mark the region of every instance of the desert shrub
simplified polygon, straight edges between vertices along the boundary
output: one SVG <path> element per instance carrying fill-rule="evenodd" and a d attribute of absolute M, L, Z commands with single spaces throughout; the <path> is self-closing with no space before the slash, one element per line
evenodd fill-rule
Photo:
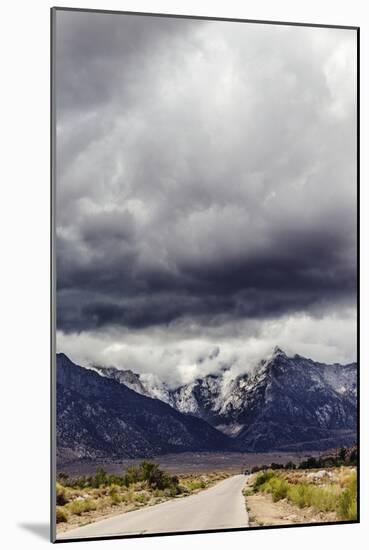
<path fill-rule="evenodd" d="M 254 484 L 254 491 L 257 490 L 269 493 L 272 495 L 273 502 L 276 502 L 282 499 L 287 497 L 288 487 L 289 489 L 289 484 L 287 481 L 276 475 L 268 479 L 265 475 L 260 479 L 266 479 L 262 484 L 260 481 L 256 490 Z"/>
<path fill-rule="evenodd" d="M 349 463 L 353 465 L 356 465 L 357 463 L 357 450 L 355 449 L 351 451 L 349 458 Z"/>
<path fill-rule="evenodd" d="M 336 459 L 332 457 L 324 457 L 320 459 L 319 463 L 319 467 L 326 468 L 330 468 L 336 466 Z"/>
<path fill-rule="evenodd" d="M 199 480 L 193 479 L 195 480 L 190 480 L 187 485 L 188 488 L 190 492 L 206 487 L 204 480 Z"/>
<path fill-rule="evenodd" d="M 160 489 L 164 489 L 170 486 L 170 480 L 169 476 L 162 471 L 157 464 L 152 463 L 148 462 L 141 464 L 143 475 L 143 479 L 147 482 L 150 487 L 154 489 L 156 488 Z"/>
<path fill-rule="evenodd" d="M 73 480 L 73 482 L 71 482 L 71 486 L 77 488 L 83 488 L 90 487 L 92 478 L 91 477 L 81 476 Z"/>
<path fill-rule="evenodd" d="M 255 481 L 254 482 L 253 487 L 255 491 L 258 491 L 261 487 L 263 485 L 275 476 L 274 472 L 269 470 L 265 471 L 263 471 L 258 474 Z"/>
<path fill-rule="evenodd" d="M 115 493 L 110 497 L 110 501 L 113 506 L 116 506 L 122 502 L 122 498 L 121 497 L 118 493 Z"/>
<path fill-rule="evenodd" d="M 66 509 L 64 509 L 64 507 L 57 506 L 56 509 L 56 523 L 68 522 L 68 513 Z"/>
<path fill-rule="evenodd" d="M 272 497 L 273 502 L 276 502 L 287 497 L 288 490 L 289 486 L 288 482 L 280 478 L 272 478 L 269 482 L 271 487 L 271 491 Z"/>
<path fill-rule="evenodd" d="M 316 486 L 304 483 L 294 485 L 289 485 L 287 493 L 287 497 L 289 501 L 301 508 L 306 507 L 312 507 L 321 512 L 336 511 L 340 493 L 339 488 L 335 486 L 321 487 Z"/>
<path fill-rule="evenodd" d="M 283 469 L 284 467 L 284 465 L 279 463 L 273 463 L 275 462 L 271 463 L 270 468 L 273 470 Z"/>
<path fill-rule="evenodd" d="M 322 487 L 313 486 L 311 488 L 309 504 L 308 505 L 312 506 L 317 510 L 322 512 L 335 511 L 337 508 L 337 504 L 339 499 L 340 493 L 339 488 L 334 486 Z"/>
<path fill-rule="evenodd" d="M 163 473 L 160 469 L 158 464 L 148 461 L 144 461 L 140 464 L 140 468 L 142 475 L 142 479 L 149 482 L 149 484 L 150 484 L 156 481 L 154 480 Z"/>
<path fill-rule="evenodd" d="M 254 485 L 254 490 L 270 493 L 274 502 L 286 498 L 293 504 L 301 508 L 308 507 L 312 507 L 318 511 L 325 512 L 336 511 L 341 519 L 351 520 L 356 518 L 357 511 L 356 509 L 357 493 L 356 474 L 351 474 L 349 478 L 346 478 L 344 491 L 337 485 L 332 484 L 322 487 L 307 483 L 290 483 L 286 480 L 270 471 L 268 472 L 259 473 Z"/>
<path fill-rule="evenodd" d="M 69 502 L 69 498 L 68 497 L 66 488 L 59 483 L 57 481 L 56 486 L 56 504 L 60 506 L 63 506 Z"/>
<path fill-rule="evenodd" d="M 126 473 L 123 478 L 124 484 L 128 487 L 132 484 L 142 480 L 142 471 L 139 467 L 133 466 L 129 468 L 128 468 Z"/>
<path fill-rule="evenodd" d="M 68 509 L 72 514 L 79 515 L 89 511 L 96 510 L 98 506 L 96 501 L 92 499 L 85 499 L 83 500 L 76 500 L 72 502 L 71 502 L 67 505 Z"/>
<path fill-rule="evenodd" d="M 339 453 L 339 460 L 343 462 L 345 462 L 346 454 L 347 450 L 345 449 L 347 448 L 341 447 Z"/>
<path fill-rule="evenodd" d="M 344 491 L 340 498 L 338 509 L 338 514 L 341 520 L 352 521 L 357 519 L 357 501 L 355 497 L 354 499 L 348 490 L 344 490 Z"/>
<path fill-rule="evenodd" d="M 121 498 L 122 502 L 127 503 L 125 504 L 131 503 L 133 502 L 135 497 L 135 493 L 133 489 L 131 488 L 125 492 L 121 494 Z"/>
<path fill-rule="evenodd" d="M 308 457 L 307 460 L 300 462 L 299 467 L 299 469 L 306 469 L 317 468 L 321 466 L 321 463 L 319 459 L 318 460 L 314 457 Z"/>
<path fill-rule="evenodd" d="M 172 485 L 169 487 L 170 495 L 171 497 L 175 497 L 175 496 L 180 493 L 179 492 L 178 485 Z"/>
<path fill-rule="evenodd" d="M 158 464 L 151 462 L 147 461 L 143 461 L 140 465 L 138 469 L 134 472 L 137 480 L 144 480 L 148 484 L 151 489 L 157 489 L 162 490 L 169 489 L 173 495 L 178 493 L 179 480 L 177 476 L 170 476 L 160 469 Z"/>
<path fill-rule="evenodd" d="M 110 498 L 112 504 L 115 505 L 119 504 L 122 500 L 120 493 L 120 487 L 117 485 L 112 485 L 109 490 L 109 494 Z"/>
<path fill-rule="evenodd" d="M 149 497 L 144 493 L 139 493 L 135 495 L 135 498 L 136 502 L 143 504 L 145 504 L 149 499 Z"/>
<path fill-rule="evenodd" d="M 123 484 L 123 478 L 120 476 L 114 474 L 110 474 L 112 475 L 107 476 L 107 483 L 109 486 L 113 485 L 122 486 Z"/>
<path fill-rule="evenodd" d="M 95 475 L 91 479 L 91 487 L 98 488 L 101 486 L 109 484 L 108 483 L 109 477 L 106 471 L 102 468 L 98 468 L 98 469 Z"/>
<path fill-rule="evenodd" d="M 63 472 L 59 472 L 57 476 L 57 480 L 62 484 L 66 485 L 68 480 L 69 480 L 69 476 L 68 474 Z"/>
<path fill-rule="evenodd" d="M 349 483 L 347 488 L 342 492 L 339 498 L 338 505 L 338 515 L 340 519 L 345 520 L 352 521 L 357 519 L 357 477 L 355 473 Z"/>
<path fill-rule="evenodd" d="M 311 489 L 312 489 L 312 486 L 305 484 L 297 484 L 295 485 L 290 485 L 288 491 L 287 496 L 289 501 L 301 508 L 309 506 Z"/>
<path fill-rule="evenodd" d="M 109 496 L 113 496 L 111 495 L 115 494 L 119 493 L 120 489 L 120 487 L 118 485 L 114 484 L 112 485 L 111 485 L 108 491 Z"/>

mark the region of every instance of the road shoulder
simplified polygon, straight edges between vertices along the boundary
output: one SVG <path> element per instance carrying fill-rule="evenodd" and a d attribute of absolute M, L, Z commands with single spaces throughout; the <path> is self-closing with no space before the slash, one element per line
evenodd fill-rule
<path fill-rule="evenodd" d="M 246 505 L 249 516 L 249 527 L 262 526 L 284 525 L 299 524 L 307 524 L 316 523 L 337 521 L 337 516 L 334 512 L 327 513 L 317 512 L 311 508 L 307 508 L 301 509 L 288 503 L 285 499 L 273 503 L 271 495 L 261 494 L 256 494 L 251 496 L 246 496 Z"/>

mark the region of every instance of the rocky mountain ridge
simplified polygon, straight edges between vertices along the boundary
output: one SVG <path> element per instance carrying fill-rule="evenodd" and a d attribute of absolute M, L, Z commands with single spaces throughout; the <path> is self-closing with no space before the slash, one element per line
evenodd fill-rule
<path fill-rule="evenodd" d="M 232 446 L 238 450 L 255 450 L 290 449 L 311 446 L 327 448 L 331 443 L 352 443 L 355 438 L 356 423 L 357 363 L 345 365 L 320 363 L 296 354 L 290 357 L 276 346 L 270 357 L 261 361 L 250 371 L 233 378 L 229 376 L 229 370 L 225 369 L 219 374 L 210 374 L 173 390 L 156 379 L 153 386 L 151 377 L 104 367 L 94 367 L 102 376 L 113 377 L 137 392 L 160 399 L 182 413 L 199 417 L 233 439 Z"/>
<path fill-rule="evenodd" d="M 58 354 L 56 370 L 57 380 L 57 415 L 57 452 L 59 464 L 78 459 L 118 459 L 134 457 L 146 457 L 165 453 L 191 451 L 217 451 L 228 447 L 228 438 L 200 418 L 183 414 L 162 401 L 141 395 L 116 380 L 75 364 L 65 354 Z"/>

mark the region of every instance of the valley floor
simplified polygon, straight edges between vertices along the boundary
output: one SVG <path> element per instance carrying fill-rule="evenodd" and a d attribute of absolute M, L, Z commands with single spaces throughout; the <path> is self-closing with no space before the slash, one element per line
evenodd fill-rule
<path fill-rule="evenodd" d="M 254 466 L 262 466 L 263 464 L 280 463 L 285 463 L 292 461 L 298 463 L 309 456 L 318 456 L 322 453 L 318 451 L 308 451 L 304 452 L 280 452 L 258 453 L 220 452 L 194 452 L 176 453 L 157 456 L 149 459 L 159 464 L 162 468 L 171 473 L 179 475 L 190 474 L 200 474 L 220 471 L 234 473 L 238 473 L 246 468 L 250 468 Z M 83 460 L 66 462 L 58 465 L 58 472 L 64 472 L 72 476 L 87 475 L 94 474 L 99 467 L 103 467 L 108 473 L 115 474 L 120 474 L 129 467 L 139 464 L 144 459 L 139 458 L 135 459 L 124 459 L 121 461 L 101 461 Z"/>

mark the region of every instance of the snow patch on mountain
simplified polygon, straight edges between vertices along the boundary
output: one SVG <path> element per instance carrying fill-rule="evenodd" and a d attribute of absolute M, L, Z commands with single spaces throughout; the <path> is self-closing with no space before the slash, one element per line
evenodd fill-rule
<path fill-rule="evenodd" d="M 342 365 L 336 364 L 326 365 L 298 355 L 288 356 L 280 347 L 275 347 L 269 355 L 251 365 L 245 365 L 244 372 L 236 374 L 232 364 L 223 366 L 218 374 L 208 374 L 178 387 L 172 388 L 153 373 L 136 374 L 130 370 L 120 370 L 112 368 L 93 367 L 100 375 L 113 378 L 138 393 L 165 402 L 182 413 L 198 417 L 206 421 L 223 433 L 236 439 L 244 438 L 244 445 L 254 445 L 259 438 L 258 433 L 249 432 L 253 424 L 266 433 L 260 440 L 263 448 L 267 448 L 270 437 L 274 436 L 275 428 L 270 431 L 271 423 L 282 427 L 286 421 L 289 427 L 283 428 L 278 436 L 281 442 L 288 430 L 294 430 L 293 424 L 307 426 L 306 437 L 320 437 L 315 430 L 352 429 L 355 423 L 356 397 L 356 364 Z M 301 430 L 297 427 L 295 432 L 286 436 L 287 440 L 296 439 Z"/>
<path fill-rule="evenodd" d="M 170 391 L 167 385 L 163 382 L 160 379 L 157 375 L 150 373 L 144 373 L 139 375 L 138 375 L 141 383 L 145 390 L 148 395 L 153 398 L 158 399 L 165 402 L 170 404 Z"/>

